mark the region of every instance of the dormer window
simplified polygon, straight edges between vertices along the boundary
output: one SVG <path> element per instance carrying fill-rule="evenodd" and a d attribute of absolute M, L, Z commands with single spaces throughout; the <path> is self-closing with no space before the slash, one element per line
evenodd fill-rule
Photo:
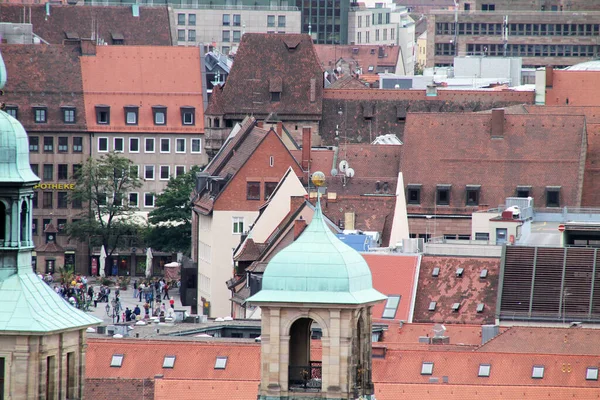
<path fill-rule="evenodd" d="M 278 102 L 281 100 L 282 84 L 282 78 L 280 77 L 269 78 L 269 91 L 271 95 L 271 102 Z"/>
<path fill-rule="evenodd" d="M 62 107 L 61 109 L 62 113 L 63 121 L 66 124 L 73 124 L 76 122 L 75 115 L 76 117 L 75 111 L 77 110 L 73 107 Z"/>
<path fill-rule="evenodd" d="M 181 109 L 182 125 L 195 125 L 195 108 L 190 106 L 181 107 Z"/>
<path fill-rule="evenodd" d="M 153 106 L 152 108 L 153 112 L 153 117 L 155 126 L 156 125 L 166 125 L 167 115 L 167 108 L 164 106 Z"/>
<path fill-rule="evenodd" d="M 97 124 L 102 125 L 109 125 L 110 123 L 110 107 L 106 105 L 98 105 L 94 108 L 96 108 L 96 116 Z"/>
<path fill-rule="evenodd" d="M 139 108 L 136 106 L 126 106 L 124 107 L 125 115 L 125 124 L 128 125 L 137 125 L 138 123 L 138 112 Z"/>
<path fill-rule="evenodd" d="M 33 107 L 34 113 L 34 119 L 35 123 L 46 123 L 47 121 L 47 107 L 43 106 L 36 106 L 38 107 Z"/>
<path fill-rule="evenodd" d="M 113 45 L 124 45 L 124 35 L 121 33 L 116 32 L 112 32 L 111 34 L 112 42 Z"/>

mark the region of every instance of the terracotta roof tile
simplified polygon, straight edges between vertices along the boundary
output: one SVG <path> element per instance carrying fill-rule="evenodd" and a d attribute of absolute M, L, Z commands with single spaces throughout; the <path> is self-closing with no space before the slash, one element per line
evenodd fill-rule
<path fill-rule="evenodd" d="M 208 115 L 221 110 L 230 118 L 242 118 L 247 115 L 255 115 L 264 118 L 272 112 L 281 117 L 293 115 L 297 118 L 300 114 L 311 119 L 320 119 L 323 87 L 323 75 L 311 39 L 308 35 L 294 34 L 270 34 L 246 33 L 242 38 L 231 72 L 228 77 L 221 96 L 211 97 Z M 281 79 L 282 87 L 280 101 L 271 102 L 270 81 Z M 311 80 L 313 80 L 314 94 L 314 101 L 311 101 Z M 216 101 L 222 102 L 219 106 L 210 104 Z"/>
<path fill-rule="evenodd" d="M 62 44 L 66 38 L 65 32 L 76 32 L 80 38 L 92 38 L 92 25 L 97 27 L 97 39 L 102 39 L 108 44 L 112 44 L 113 33 L 123 35 L 125 45 L 141 45 L 172 46 L 168 10 L 166 6 L 156 6 L 146 7 L 140 5 L 139 17 L 134 17 L 130 6 L 76 6 L 51 4 L 50 9 L 50 15 L 46 15 L 46 9 L 45 4 L 34 4 L 20 5 L 3 3 L 0 7 L 0 18 L 4 22 L 22 23 L 25 10 L 28 18 L 31 11 L 31 22 L 33 26 L 33 32 L 51 44 Z"/>
<path fill-rule="evenodd" d="M 351 64 L 353 68 L 358 67 L 363 69 L 363 73 L 367 73 L 369 68 L 373 66 L 373 72 L 384 72 L 378 71 L 377 67 L 386 67 L 393 68 L 389 72 L 394 74 L 400 55 L 400 46 L 368 45 L 331 45 L 319 44 L 315 46 L 315 50 L 319 58 L 320 64 L 324 70 L 335 68 L 337 62 L 342 59 L 346 62 Z"/>
<path fill-rule="evenodd" d="M 500 267 L 500 258 L 476 258 L 456 257 L 424 256 L 421 261 L 419 280 L 415 306 L 414 322 L 423 322 L 456 323 L 479 324 L 493 324 L 495 315 L 496 307 L 498 279 Z M 452 308 L 454 303 L 459 303 L 460 307 L 456 313 Z M 477 312 L 478 304 L 484 304 L 483 312 Z M 481 273 L 484 269 L 488 271 L 486 278 L 481 278 Z M 429 311 L 431 302 L 436 302 L 434 311 Z M 462 274 L 458 276 L 457 271 L 462 268 Z M 433 273 L 436 268 L 438 273 L 436 278 Z"/>
<path fill-rule="evenodd" d="M 258 387 L 259 381 L 242 381 L 238 380 L 226 381 L 206 381 L 192 380 L 170 379 L 158 379 L 155 383 L 155 400 L 168 400 L 172 399 L 183 400 L 196 400 L 200 398 L 203 400 L 221 400 L 225 398 L 228 400 L 256 400 L 258 393 Z"/>
<path fill-rule="evenodd" d="M 176 132 L 192 134 L 204 133 L 200 52 L 196 47 L 122 46 L 98 46 L 96 56 L 86 56 L 81 58 L 83 85 L 85 93 L 86 113 L 89 129 L 97 132 L 102 131 L 156 131 L 152 106 L 165 106 L 167 110 L 167 125 L 160 128 L 160 132 Z M 96 106 L 101 104 L 110 105 L 110 125 L 96 124 Z M 126 125 L 124 107 L 133 104 L 139 107 L 138 125 Z M 182 125 L 180 108 L 190 106 L 195 108 L 195 125 Z M 115 70 L 120 72 L 115 76 Z"/>
<path fill-rule="evenodd" d="M 155 399 L 155 384 L 154 379 L 149 378 L 145 379 L 100 378 L 90 378 L 86 377 L 84 389 L 85 398 L 99 400 L 120 400 Z"/>
<path fill-rule="evenodd" d="M 365 85 L 365 83 L 358 79 L 350 75 L 344 75 L 331 84 L 328 88 L 331 89 L 351 89 L 366 90 L 370 88 Z"/>
<path fill-rule="evenodd" d="M 514 196 L 517 185 L 533 185 L 532 194 L 536 207 L 545 207 L 546 186 L 561 186 L 560 205 L 579 206 L 581 202 L 584 160 L 586 147 L 586 133 L 584 116 L 538 115 L 505 115 L 503 138 L 491 138 L 491 114 L 409 113 L 407 117 L 401 163 L 405 184 L 422 184 L 420 206 L 408 206 L 408 212 L 425 214 L 456 213 L 470 214 L 475 208 L 465 206 L 465 185 L 481 185 L 479 205 L 495 207 L 504 203 L 506 197 Z M 435 206 L 436 184 L 452 184 L 449 206 Z M 425 154 L 428 158 L 428 163 L 421 162 Z"/>

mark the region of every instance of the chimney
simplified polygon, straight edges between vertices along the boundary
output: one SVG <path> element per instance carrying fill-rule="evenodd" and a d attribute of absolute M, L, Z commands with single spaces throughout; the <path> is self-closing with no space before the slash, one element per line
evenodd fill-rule
<path fill-rule="evenodd" d="M 306 197 L 304 195 L 300 196 L 290 196 L 290 212 L 294 212 L 306 201 Z"/>
<path fill-rule="evenodd" d="M 313 103 L 316 101 L 316 80 L 315 78 L 311 78 L 310 83 L 310 102 Z"/>
<path fill-rule="evenodd" d="M 308 171 L 310 162 L 311 150 L 311 127 L 302 127 L 302 153 L 301 166 L 304 171 Z"/>
<path fill-rule="evenodd" d="M 504 109 L 500 108 L 496 109 L 492 109 L 491 128 L 491 136 L 494 137 L 502 138 L 504 133 Z"/>
<path fill-rule="evenodd" d="M 301 215 L 300 219 L 295 220 L 294 223 L 294 240 L 295 240 L 299 237 L 306 227 L 307 225 L 306 220 L 304 220 Z"/>
<path fill-rule="evenodd" d="M 547 66 L 546 69 L 546 88 L 552 88 L 553 86 L 553 67 L 551 66 Z"/>
<path fill-rule="evenodd" d="M 84 56 L 95 56 L 96 54 L 96 45 L 95 41 L 86 39 L 82 39 L 80 43 L 81 49 L 81 54 Z"/>
<path fill-rule="evenodd" d="M 279 137 L 282 138 L 283 129 L 283 125 L 281 121 L 278 121 L 276 127 L 276 132 Z"/>
<path fill-rule="evenodd" d="M 262 121 L 257 121 L 256 124 L 257 127 L 262 128 L 263 128 L 264 124 L 264 122 Z"/>

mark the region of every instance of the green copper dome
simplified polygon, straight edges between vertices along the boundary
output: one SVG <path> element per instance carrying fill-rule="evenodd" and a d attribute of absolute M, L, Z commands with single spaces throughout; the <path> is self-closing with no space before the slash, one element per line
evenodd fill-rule
<path fill-rule="evenodd" d="M 29 161 L 29 150 L 28 137 L 23 127 L 19 122 L 4 111 L 0 111 L 0 183 L 19 183 L 38 182 L 39 178 L 32 172 Z"/>
<path fill-rule="evenodd" d="M 263 276 L 262 290 L 247 300 L 252 303 L 279 302 L 341 304 L 360 304 L 379 301 L 387 298 L 372 287 L 372 277 L 368 264 L 359 253 L 338 239 L 327 226 L 321 211 L 320 203 L 318 201 L 312 221 L 297 240 L 276 254 L 268 264 Z"/>

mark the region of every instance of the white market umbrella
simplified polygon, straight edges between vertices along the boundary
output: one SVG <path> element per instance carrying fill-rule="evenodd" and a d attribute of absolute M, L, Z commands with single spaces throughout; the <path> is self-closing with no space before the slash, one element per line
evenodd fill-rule
<path fill-rule="evenodd" d="M 152 263 L 153 257 L 152 252 L 150 247 L 148 247 L 146 253 L 146 267 L 145 274 L 146 278 L 150 278 L 150 277 L 152 274 Z"/>
<path fill-rule="evenodd" d="M 107 254 L 104 245 L 102 245 L 100 253 L 99 264 L 99 274 L 103 279 L 105 276 L 105 261 L 107 257 Z"/>

